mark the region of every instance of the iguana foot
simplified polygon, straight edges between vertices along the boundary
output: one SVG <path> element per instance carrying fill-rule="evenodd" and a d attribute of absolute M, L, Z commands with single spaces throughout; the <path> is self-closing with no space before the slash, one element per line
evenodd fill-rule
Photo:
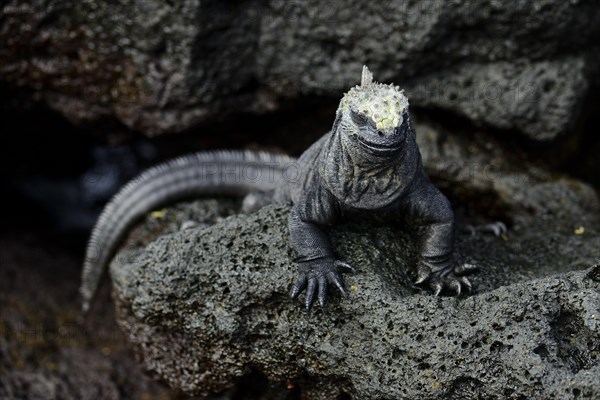
<path fill-rule="evenodd" d="M 442 265 L 421 261 L 419 265 L 417 273 L 418 275 L 415 284 L 427 287 L 438 297 L 444 290 L 449 294 L 458 296 L 465 291 L 470 293 L 472 290 L 472 285 L 466 276 L 478 271 L 478 267 L 472 264 L 466 264 L 458 265 L 453 262 Z"/>
<path fill-rule="evenodd" d="M 462 231 L 467 233 L 472 236 L 478 233 L 490 233 L 498 237 L 502 236 L 508 232 L 508 229 L 504 223 L 500 221 L 495 222 L 481 225 L 474 226 L 472 225 L 468 225 L 463 228 Z"/>
<path fill-rule="evenodd" d="M 292 299 L 296 299 L 302 291 L 306 289 L 305 308 L 309 312 L 315 300 L 317 295 L 320 306 L 324 312 L 328 294 L 328 285 L 331 284 L 337 287 L 345 298 L 348 294 L 344 280 L 341 274 L 345 272 L 355 272 L 355 270 L 347 263 L 331 258 L 321 258 L 314 260 L 299 262 L 298 270 L 300 276 L 292 290 L 291 295 Z"/>

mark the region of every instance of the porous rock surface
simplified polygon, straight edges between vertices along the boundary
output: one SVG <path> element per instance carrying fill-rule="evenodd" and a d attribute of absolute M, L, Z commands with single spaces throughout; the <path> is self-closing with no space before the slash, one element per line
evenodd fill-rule
<path fill-rule="evenodd" d="M 489 63 L 464 63 L 457 67 L 445 69 L 411 81 L 406 88 L 412 102 L 420 106 L 444 109 L 467 118 L 479 125 L 486 125 L 501 129 L 522 132 L 532 139 L 540 141 L 551 140 L 574 128 L 573 124 L 579 114 L 590 84 L 586 69 L 590 67 L 584 57 L 567 57 L 557 60 L 528 62 L 524 60 L 504 61 Z"/>
<path fill-rule="evenodd" d="M 104 3 L 90 0 L 9 0 L 0 5 L 0 82 L 29 91 L 31 98 L 43 101 L 74 122 L 90 124 L 115 119 L 148 135 L 182 131 L 225 111 L 263 112 L 277 107 L 281 99 L 296 99 L 308 94 L 338 97 L 358 82 L 362 65 L 367 63 L 378 81 L 392 82 L 408 89 L 412 105 L 446 109 L 479 124 L 517 131 L 535 140 L 551 140 L 572 130 L 593 82 L 598 83 L 599 9 L 593 1 L 538 0 L 505 2 L 460 0 L 452 1 L 321 2 L 253 1 L 229 3 L 195 0 Z"/>
<path fill-rule="evenodd" d="M 469 132 L 458 127 L 450 131 L 430 121 L 416 121 L 416 138 L 426 171 L 435 184 L 449 197 L 456 200 L 455 206 L 466 206 L 468 213 L 483 215 L 489 220 L 494 219 L 525 228 L 535 226 L 540 230 L 547 220 L 551 222 L 545 235 L 554 235 L 557 229 L 566 232 L 580 226 L 598 224 L 600 217 L 600 203 L 597 193 L 593 187 L 583 182 L 554 172 L 546 166 L 546 160 L 535 158 L 510 144 L 481 131 Z"/>
<path fill-rule="evenodd" d="M 337 256 L 357 267 L 357 274 L 346 278 L 352 294 L 346 301 L 333 294 L 327 316 L 318 311 L 309 316 L 288 295 L 296 273 L 287 233 L 288 205 L 267 206 L 255 214 L 232 216 L 206 227 L 176 231 L 178 224 L 195 213 L 213 220 L 204 200 L 166 210 L 166 225 L 170 231 L 142 249 L 135 244 L 158 224 L 151 216 L 110 266 L 120 325 L 132 342 L 146 368 L 173 386 L 189 393 L 215 393 L 234 385 L 241 377 L 254 374 L 267 378 L 276 389 L 271 398 L 284 398 L 292 386 L 302 398 L 398 399 L 403 398 L 597 398 L 600 394 L 600 266 L 591 267 L 598 248 L 598 220 L 591 220 L 585 235 L 574 235 L 570 229 L 558 229 L 557 237 L 549 239 L 536 226 L 524 231 L 517 227 L 507 240 L 490 237 L 459 236 L 459 250 L 469 261 L 479 263 L 484 271 L 473 279 L 478 291 L 473 296 L 460 298 L 436 297 L 418 292 L 408 283 L 416 255 L 411 238 L 405 228 L 372 222 L 346 223 L 331 230 Z M 213 215 L 218 213 L 218 203 L 208 203 Z"/>

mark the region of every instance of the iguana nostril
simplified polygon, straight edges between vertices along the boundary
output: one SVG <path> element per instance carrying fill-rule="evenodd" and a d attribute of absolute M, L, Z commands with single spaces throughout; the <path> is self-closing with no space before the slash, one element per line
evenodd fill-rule
<path fill-rule="evenodd" d="M 378 130 L 377 132 L 378 136 L 383 137 L 384 135 L 384 133 L 382 131 Z"/>

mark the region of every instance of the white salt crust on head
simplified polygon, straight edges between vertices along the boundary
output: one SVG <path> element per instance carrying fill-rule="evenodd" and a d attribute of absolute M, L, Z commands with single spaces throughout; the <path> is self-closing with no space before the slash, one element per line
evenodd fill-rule
<path fill-rule="evenodd" d="M 338 109 L 340 111 L 346 111 L 351 110 L 367 116 L 372 119 L 378 129 L 383 130 L 387 130 L 392 129 L 401 125 L 403 121 L 403 114 L 407 109 L 409 105 L 408 100 L 400 88 L 391 84 L 388 85 L 374 82 L 371 73 L 366 66 L 364 66 L 362 76 L 361 84 L 354 87 L 343 96 Z"/>

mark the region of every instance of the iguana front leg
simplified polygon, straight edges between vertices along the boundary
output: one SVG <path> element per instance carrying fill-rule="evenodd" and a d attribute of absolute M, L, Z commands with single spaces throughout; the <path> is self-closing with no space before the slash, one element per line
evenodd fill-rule
<path fill-rule="evenodd" d="M 438 296 L 444 288 L 458 295 L 465 289 L 470 292 L 472 285 L 466 276 L 474 272 L 477 268 L 470 264 L 459 265 L 454 255 L 455 229 L 454 214 L 448 199 L 424 177 L 417 189 L 411 193 L 403 200 L 402 211 L 406 220 L 417 232 L 420 255 L 415 284 L 425 284 Z"/>
<path fill-rule="evenodd" d="M 297 298 L 302 291 L 306 290 L 305 307 L 309 312 L 317 295 L 322 310 L 326 305 L 329 284 L 336 286 L 344 296 L 348 294 L 341 273 L 355 270 L 350 265 L 335 259 L 329 237 L 324 229 L 335 221 L 340 214 L 338 205 L 332 195 L 320 186 L 312 190 L 308 190 L 293 207 L 289 216 L 289 223 L 290 241 L 297 254 L 299 278 L 292 290 L 292 299 Z"/>

